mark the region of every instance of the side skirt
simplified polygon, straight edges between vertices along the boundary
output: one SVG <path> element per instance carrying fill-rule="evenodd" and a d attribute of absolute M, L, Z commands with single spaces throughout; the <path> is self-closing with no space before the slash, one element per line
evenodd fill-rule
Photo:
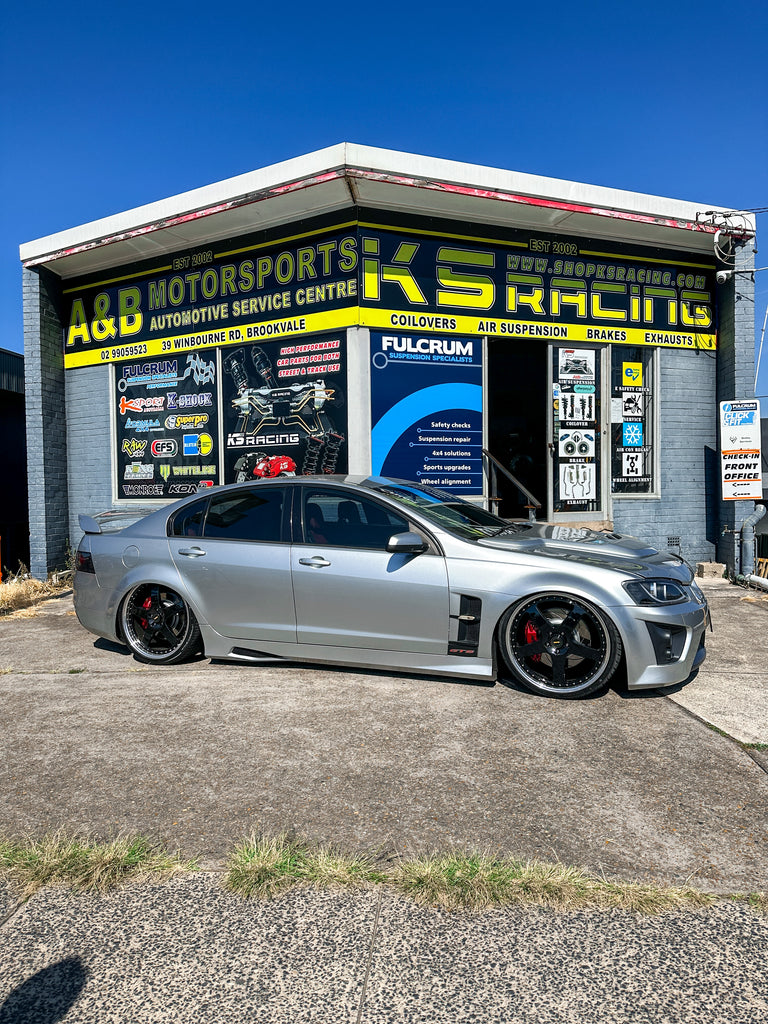
<path fill-rule="evenodd" d="M 282 660 L 295 662 L 323 663 L 378 670 L 387 669 L 414 674 L 440 675 L 461 678 L 495 679 L 494 663 L 491 659 L 422 655 L 411 652 L 386 651 L 323 645 L 294 644 L 276 641 L 254 642 L 223 637 L 209 626 L 200 624 L 206 657 L 237 660 L 249 663 L 268 663 Z"/>

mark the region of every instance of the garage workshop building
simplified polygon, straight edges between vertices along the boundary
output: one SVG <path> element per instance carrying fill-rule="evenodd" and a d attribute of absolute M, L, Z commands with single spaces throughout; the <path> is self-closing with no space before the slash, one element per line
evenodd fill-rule
<path fill-rule="evenodd" d="M 61 565 L 80 537 L 77 515 L 114 509 L 143 510 L 217 484 L 287 472 L 377 474 L 413 479 L 486 503 L 507 517 L 536 516 L 569 529 L 593 525 L 633 534 L 694 561 L 719 559 L 735 567 L 738 526 L 753 509 L 752 501 L 721 501 L 717 403 L 753 397 L 754 219 L 709 206 L 344 143 L 22 245 L 31 568 L 38 577 Z"/>

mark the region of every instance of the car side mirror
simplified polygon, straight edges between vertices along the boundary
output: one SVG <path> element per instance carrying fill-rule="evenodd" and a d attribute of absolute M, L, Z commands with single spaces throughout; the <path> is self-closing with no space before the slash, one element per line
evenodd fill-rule
<path fill-rule="evenodd" d="M 412 532 L 406 532 L 390 536 L 386 548 L 387 552 L 402 554 L 418 554 L 422 553 L 428 549 L 428 544 L 418 533 Z"/>

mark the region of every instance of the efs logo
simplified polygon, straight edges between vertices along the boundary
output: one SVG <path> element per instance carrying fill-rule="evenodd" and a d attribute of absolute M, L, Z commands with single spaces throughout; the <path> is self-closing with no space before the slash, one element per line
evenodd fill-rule
<path fill-rule="evenodd" d="M 178 444 L 175 439 L 167 438 L 158 438 L 152 442 L 151 449 L 152 455 L 157 458 L 170 458 L 176 455 L 178 451 Z"/>

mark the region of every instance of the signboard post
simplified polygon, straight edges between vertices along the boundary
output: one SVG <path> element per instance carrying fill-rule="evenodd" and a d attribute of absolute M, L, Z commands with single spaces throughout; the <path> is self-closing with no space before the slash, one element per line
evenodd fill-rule
<path fill-rule="evenodd" d="M 759 400 L 720 402 L 720 436 L 722 492 L 723 500 L 743 500 L 762 499 L 760 408 Z"/>

